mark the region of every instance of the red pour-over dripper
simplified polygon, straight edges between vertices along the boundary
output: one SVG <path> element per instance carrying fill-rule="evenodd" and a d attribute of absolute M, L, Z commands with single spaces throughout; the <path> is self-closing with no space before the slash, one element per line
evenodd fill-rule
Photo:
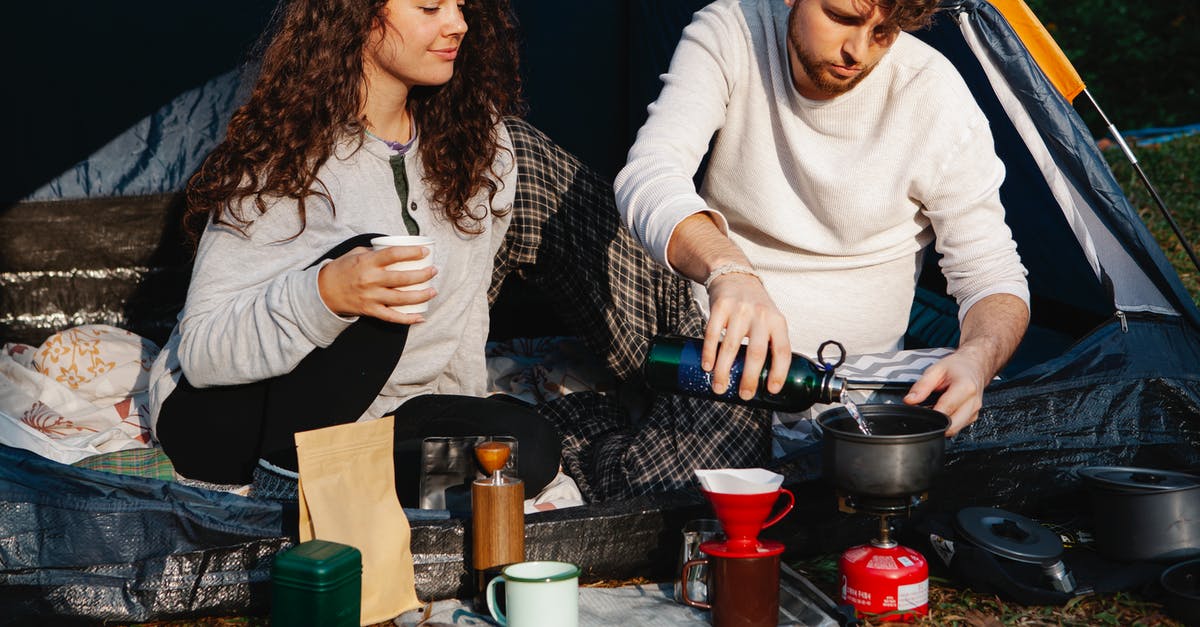
<path fill-rule="evenodd" d="M 726 536 L 724 541 L 705 542 L 701 547 L 702 551 L 710 555 L 725 557 L 758 557 L 782 552 L 784 547 L 781 543 L 770 541 L 759 541 L 758 532 L 780 521 L 794 507 L 794 495 L 787 489 L 781 488 L 775 491 L 753 494 L 741 494 L 701 491 L 709 500 Z M 768 518 L 781 495 L 787 496 L 787 503 L 777 514 Z"/>

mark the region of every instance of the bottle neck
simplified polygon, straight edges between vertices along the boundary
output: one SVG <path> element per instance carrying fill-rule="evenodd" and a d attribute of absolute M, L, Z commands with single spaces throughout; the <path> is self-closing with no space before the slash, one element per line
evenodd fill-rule
<path fill-rule="evenodd" d="M 822 403 L 842 403 L 848 387 L 846 379 L 835 375 L 834 371 L 827 371 L 822 378 L 820 395 Z"/>

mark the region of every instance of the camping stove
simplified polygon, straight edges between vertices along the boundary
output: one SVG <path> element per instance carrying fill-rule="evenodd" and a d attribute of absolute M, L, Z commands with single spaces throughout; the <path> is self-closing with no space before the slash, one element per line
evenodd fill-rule
<path fill-rule="evenodd" d="M 927 498 L 925 494 L 908 497 L 877 498 L 839 494 L 839 511 L 877 516 L 879 521 L 878 536 L 867 544 L 852 547 L 843 553 L 839 562 L 841 581 L 840 595 L 843 602 L 853 605 L 858 612 L 877 615 L 876 619 L 882 622 L 908 620 L 928 614 L 928 563 L 918 551 L 897 544 L 891 537 L 890 518 L 896 515 L 906 514 Z"/>
<path fill-rule="evenodd" d="M 903 497 L 876 497 L 846 494 L 839 492 L 837 496 L 839 511 L 850 513 L 859 513 L 885 516 L 900 515 L 908 515 L 916 507 L 927 500 L 927 493 Z"/>

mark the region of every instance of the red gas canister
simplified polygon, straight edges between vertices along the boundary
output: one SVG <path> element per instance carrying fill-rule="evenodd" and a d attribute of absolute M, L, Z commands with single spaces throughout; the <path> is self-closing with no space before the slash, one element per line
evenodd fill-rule
<path fill-rule="evenodd" d="M 876 619 L 882 621 L 908 620 L 928 614 L 928 564 L 920 553 L 909 548 L 897 545 L 882 547 L 868 544 L 850 548 L 842 554 L 839 565 L 841 577 L 841 598 L 843 602 L 853 605 L 859 613 L 876 614 L 887 614 Z"/>

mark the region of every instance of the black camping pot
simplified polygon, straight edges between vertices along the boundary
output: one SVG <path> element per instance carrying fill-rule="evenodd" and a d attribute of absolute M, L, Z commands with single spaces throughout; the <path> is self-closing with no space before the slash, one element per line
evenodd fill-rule
<path fill-rule="evenodd" d="M 1165 604 L 1169 614 L 1187 625 L 1200 625 L 1200 560 L 1193 559 L 1176 564 L 1166 569 L 1161 573 L 1159 581 L 1165 593 Z"/>
<path fill-rule="evenodd" d="M 949 419 L 945 414 L 928 408 L 904 405 L 874 404 L 857 407 L 871 434 L 864 434 L 845 406 L 823 411 L 817 419 L 824 432 L 823 453 L 824 476 L 839 490 L 852 495 L 880 498 L 905 498 L 927 492 L 934 476 L 942 468 L 945 445 L 945 432 L 949 425 Z"/>
<path fill-rule="evenodd" d="M 1186 473 L 1152 469 L 1108 466 L 1082 468 L 1079 472 L 1091 496 L 1097 547 L 1102 554 L 1112 559 L 1133 561 L 1150 560 L 1172 561 L 1200 554 L 1200 477 Z"/>

